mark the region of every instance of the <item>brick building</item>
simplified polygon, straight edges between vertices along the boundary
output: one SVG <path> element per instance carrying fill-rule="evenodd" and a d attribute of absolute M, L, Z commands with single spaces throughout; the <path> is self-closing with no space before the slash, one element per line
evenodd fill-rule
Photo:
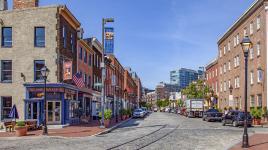
<path fill-rule="evenodd" d="M 95 53 L 94 52 L 92 48 L 85 40 L 81 39 L 79 41 L 78 39 L 77 56 L 78 60 L 77 58 L 78 71 L 81 75 L 84 81 L 85 85 L 85 87 L 79 89 L 79 98 L 80 104 L 79 102 L 80 108 L 82 108 L 84 112 L 84 113 L 87 117 L 92 116 L 93 112 L 92 111 L 92 104 L 93 94 L 92 96 L 93 88 L 93 57 Z"/>
<path fill-rule="evenodd" d="M 244 103 L 245 102 L 244 97 L 245 80 L 244 71 L 244 56 L 242 48 L 240 43 L 244 36 L 249 36 L 249 37 L 253 43 L 253 48 L 249 51 L 248 74 L 248 90 L 249 88 L 248 97 L 248 107 L 253 107 L 258 106 L 262 107 L 267 106 L 267 64 L 267 40 L 268 32 L 267 34 L 268 24 L 267 20 L 268 16 L 267 5 L 268 4 L 266 0 L 256 0 L 252 5 L 229 29 L 218 41 L 218 47 L 219 51 L 218 62 L 219 72 L 218 70 L 219 78 L 219 103 L 221 110 L 225 107 L 229 107 L 243 109 Z M 233 89 L 229 90 L 232 85 Z"/>
<path fill-rule="evenodd" d="M 134 108 L 138 106 L 137 101 L 137 86 L 134 80 L 128 70 L 128 68 L 126 68 L 124 72 L 124 102 L 125 100 L 124 104 L 124 108 Z"/>
<path fill-rule="evenodd" d="M 219 96 L 218 85 L 218 60 L 216 59 L 214 60 L 208 64 L 205 68 L 206 69 L 205 73 L 206 77 L 205 76 L 206 82 L 205 80 L 206 85 L 207 85 L 212 89 L 214 93 L 213 95 L 215 95 L 216 101 L 210 101 L 210 103 L 214 102 L 214 105 L 217 104 L 217 97 Z M 210 104 L 208 104 L 208 106 L 213 106 Z"/>
<path fill-rule="evenodd" d="M 1 73 L 0 91 L 1 103 L 1 120 L 7 119 L 7 117 L 12 105 L 16 104 L 19 115 L 19 119 L 37 119 L 40 125 L 43 119 L 44 100 L 43 93 L 43 80 L 40 69 L 46 65 L 50 71 L 48 78 L 47 91 L 47 124 L 66 124 L 71 123 L 77 119 L 74 110 L 78 107 L 77 94 L 78 89 L 72 85 L 72 73 L 77 72 L 77 56 L 76 58 L 77 33 L 80 27 L 80 23 L 71 13 L 66 6 L 60 6 L 38 7 L 38 0 L 13 0 L 13 10 L 9 10 L 3 9 L 0 13 L 0 17 L 3 23 L 1 29 L 2 37 L 2 41 L 0 49 Z"/>

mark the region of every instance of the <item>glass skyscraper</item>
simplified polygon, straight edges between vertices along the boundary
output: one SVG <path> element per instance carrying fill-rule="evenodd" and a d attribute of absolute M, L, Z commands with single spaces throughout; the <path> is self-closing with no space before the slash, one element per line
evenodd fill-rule
<path fill-rule="evenodd" d="M 175 85 L 179 85 L 180 89 L 182 89 L 186 87 L 192 82 L 198 80 L 198 72 L 194 70 L 190 69 L 182 68 L 178 70 L 174 70 L 170 72 L 170 83 Z"/>

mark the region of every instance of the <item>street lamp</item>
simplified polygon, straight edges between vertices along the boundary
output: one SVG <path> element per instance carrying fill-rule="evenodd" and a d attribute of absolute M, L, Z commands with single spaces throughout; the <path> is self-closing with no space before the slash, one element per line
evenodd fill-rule
<path fill-rule="evenodd" d="M 250 40 L 248 36 L 245 36 L 242 41 L 241 44 L 244 55 L 245 63 L 245 86 L 244 90 L 245 89 L 244 93 L 245 101 L 244 107 L 245 112 L 244 125 L 244 130 L 243 137 L 242 148 L 247 148 L 249 147 L 248 138 L 247 127 L 248 123 L 247 118 L 248 118 L 247 109 L 247 80 L 248 62 L 248 56 L 249 50 L 250 50 L 252 46 L 252 42 Z"/>
<path fill-rule="evenodd" d="M 46 86 L 47 78 L 49 74 L 50 71 L 49 70 L 45 65 L 41 70 L 41 73 L 44 80 L 44 119 L 43 126 L 44 124 L 43 131 L 43 135 L 47 135 L 48 133 L 47 125 L 46 112 Z"/>
<path fill-rule="evenodd" d="M 105 59 L 104 52 L 105 54 L 104 41 L 104 35 L 105 24 L 110 22 L 114 22 L 114 19 L 112 18 L 103 18 L 102 21 L 102 52 L 103 50 L 102 59 L 101 67 L 102 71 L 102 83 L 101 98 L 101 108 L 102 116 L 100 128 L 105 128 L 104 125 L 104 109 L 105 93 L 105 85 L 104 87 L 106 75 Z"/>

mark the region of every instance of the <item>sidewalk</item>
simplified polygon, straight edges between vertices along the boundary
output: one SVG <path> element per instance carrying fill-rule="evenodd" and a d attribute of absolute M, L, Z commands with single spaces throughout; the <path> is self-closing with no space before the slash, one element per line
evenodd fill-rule
<path fill-rule="evenodd" d="M 241 148 L 242 142 L 241 142 L 238 144 L 229 149 L 230 150 L 268 150 L 268 134 L 255 134 L 249 137 L 249 143 L 250 147 L 246 149 Z"/>
<path fill-rule="evenodd" d="M 100 125 L 98 120 L 91 121 L 90 123 L 86 124 L 82 124 L 69 126 L 59 129 L 48 129 L 48 136 L 52 136 L 71 137 L 82 137 L 91 136 L 105 131 L 108 129 L 110 129 L 116 125 L 117 125 L 115 119 L 113 119 L 112 118 L 111 123 L 109 128 L 101 129 L 99 127 Z M 0 137 L 16 137 L 15 132 L 0 132 Z M 37 130 L 35 131 L 28 131 L 27 137 L 28 136 L 38 136 L 42 135 L 42 130 Z M 118 124 L 121 123 L 122 123 L 122 121 L 119 116 L 118 121 L 119 121 Z"/>

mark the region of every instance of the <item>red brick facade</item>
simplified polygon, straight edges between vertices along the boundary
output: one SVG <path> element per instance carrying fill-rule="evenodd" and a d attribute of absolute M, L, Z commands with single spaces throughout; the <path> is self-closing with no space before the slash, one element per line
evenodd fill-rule
<path fill-rule="evenodd" d="M 13 9 L 21 9 L 25 8 L 38 7 L 39 1 L 40 0 L 13 0 Z"/>

